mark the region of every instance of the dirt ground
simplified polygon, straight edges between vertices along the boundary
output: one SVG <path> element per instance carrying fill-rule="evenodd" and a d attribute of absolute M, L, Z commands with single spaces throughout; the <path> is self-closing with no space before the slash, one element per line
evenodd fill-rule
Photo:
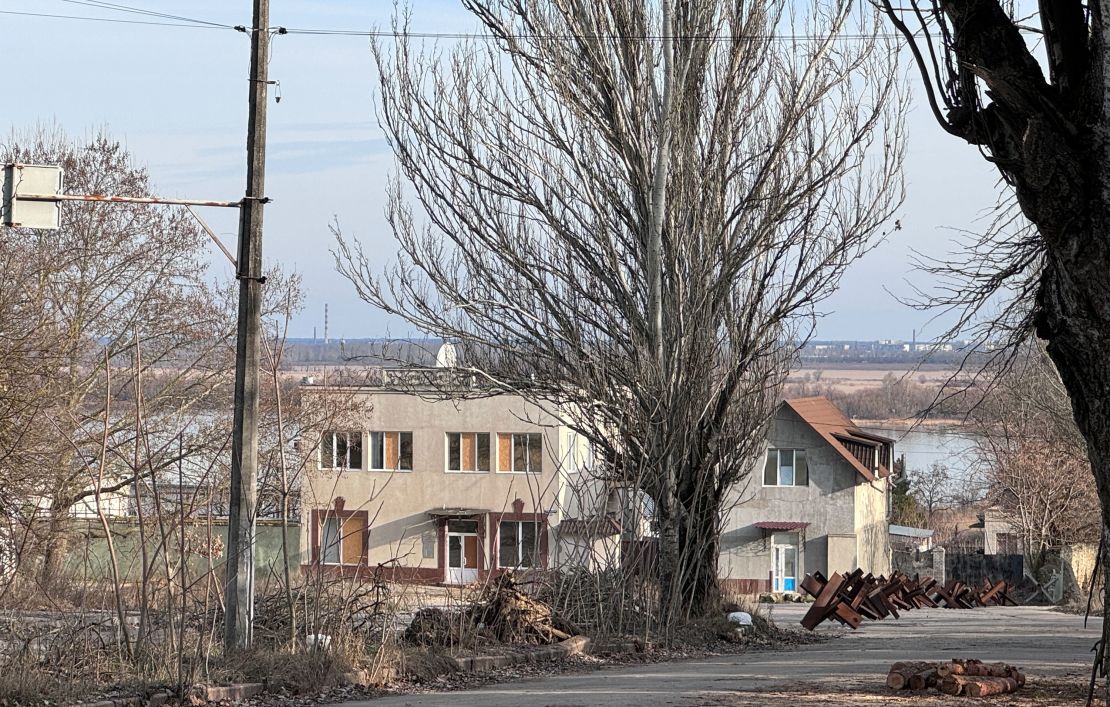
<path fill-rule="evenodd" d="M 623 705 L 732 706 L 821 704 L 826 705 L 919 705 L 923 706 L 1006 705 L 1018 706 L 1081 705 L 1085 699 L 1092 647 L 1101 632 L 1101 622 L 1093 619 L 1085 629 L 1082 618 L 1040 607 L 992 608 L 963 611 L 936 609 L 905 613 L 902 619 L 868 623 L 852 634 L 827 625 L 818 630 L 838 638 L 783 650 L 717 656 L 693 660 L 606 668 L 584 673 L 567 673 L 455 692 L 395 695 L 346 705 L 373 707 L 414 707 L 432 705 L 496 707 L 574 707 Z M 987 698 L 956 698 L 930 693 L 893 692 L 884 687 L 888 665 L 899 660 L 945 660 L 958 657 L 1007 662 L 1022 667 L 1030 679 L 1026 688 L 1018 693 Z M 772 613 L 781 624 L 797 623 L 805 606 L 776 604 Z"/>

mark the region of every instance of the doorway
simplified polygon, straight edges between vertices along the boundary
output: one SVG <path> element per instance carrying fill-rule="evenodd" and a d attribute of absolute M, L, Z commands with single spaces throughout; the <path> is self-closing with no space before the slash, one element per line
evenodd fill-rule
<path fill-rule="evenodd" d="M 797 590 L 798 533 L 775 533 L 772 537 L 772 592 L 793 592 Z"/>
<path fill-rule="evenodd" d="M 447 553 L 448 557 L 446 577 L 446 584 L 468 584 L 478 580 L 479 560 L 479 554 L 481 550 L 478 533 L 478 523 L 474 520 L 447 520 Z"/>

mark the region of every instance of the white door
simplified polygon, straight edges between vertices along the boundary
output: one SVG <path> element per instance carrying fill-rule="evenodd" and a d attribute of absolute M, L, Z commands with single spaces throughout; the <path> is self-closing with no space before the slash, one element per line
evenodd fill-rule
<path fill-rule="evenodd" d="M 773 550 L 773 592 L 792 592 L 796 591 L 797 546 L 792 545 L 774 545 Z"/>
<path fill-rule="evenodd" d="M 448 557 L 446 582 L 450 584 L 467 584 L 478 580 L 478 556 L 479 548 L 478 537 L 476 533 L 461 533 L 449 532 L 447 536 Z"/>

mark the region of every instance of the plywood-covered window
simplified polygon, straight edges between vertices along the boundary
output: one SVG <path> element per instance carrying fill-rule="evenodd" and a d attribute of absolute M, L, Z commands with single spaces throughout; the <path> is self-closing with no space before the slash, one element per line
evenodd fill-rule
<path fill-rule="evenodd" d="M 489 472 L 491 467 L 490 433 L 447 433 L 447 470 L 453 472 Z"/>
<path fill-rule="evenodd" d="M 348 431 L 328 430 L 322 436 L 320 450 L 320 468 L 327 469 L 363 469 L 362 433 L 357 431 Z"/>
<path fill-rule="evenodd" d="M 413 467 L 413 437 L 411 432 L 370 432 L 370 469 L 375 470 L 398 471 L 411 471 Z"/>
<path fill-rule="evenodd" d="M 367 524 L 367 514 L 358 512 L 350 513 L 338 513 L 329 511 L 320 513 L 317 554 L 320 562 L 324 564 L 356 566 L 364 564 L 366 556 Z"/>
<path fill-rule="evenodd" d="M 498 433 L 498 472 L 532 472 L 539 473 L 542 469 L 542 435 L 538 433 Z"/>

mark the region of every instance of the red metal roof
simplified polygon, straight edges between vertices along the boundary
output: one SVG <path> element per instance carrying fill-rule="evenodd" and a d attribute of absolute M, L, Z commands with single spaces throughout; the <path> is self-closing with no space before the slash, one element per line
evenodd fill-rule
<path fill-rule="evenodd" d="M 793 530 L 806 528 L 809 524 L 808 522 L 794 521 L 762 521 L 755 523 L 756 527 L 769 530 Z"/>
<path fill-rule="evenodd" d="M 876 476 L 881 478 L 889 475 L 888 469 L 880 463 L 877 475 L 848 450 L 843 442 L 847 441 L 870 446 L 892 444 L 894 440 L 862 431 L 834 404 L 826 398 L 818 396 L 786 400 L 785 403 L 828 442 L 859 474 L 869 481 L 875 480 Z"/>

